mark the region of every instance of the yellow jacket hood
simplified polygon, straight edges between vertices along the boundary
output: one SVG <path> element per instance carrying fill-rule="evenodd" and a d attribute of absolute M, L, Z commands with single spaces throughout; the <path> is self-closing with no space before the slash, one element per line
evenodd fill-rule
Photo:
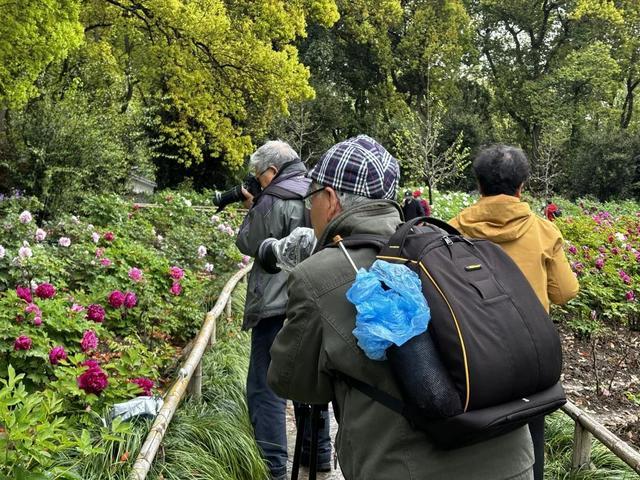
<path fill-rule="evenodd" d="M 536 219 L 527 202 L 521 202 L 519 198 L 507 195 L 497 195 L 495 196 L 481 197 L 477 203 L 462 211 L 455 219 L 460 229 L 468 236 L 475 238 L 485 238 L 497 243 L 502 243 L 516 240 L 524 236 L 532 227 Z"/>

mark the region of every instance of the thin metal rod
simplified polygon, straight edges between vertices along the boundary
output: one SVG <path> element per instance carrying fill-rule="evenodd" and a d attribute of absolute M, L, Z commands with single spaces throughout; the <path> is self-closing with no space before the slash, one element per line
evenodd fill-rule
<path fill-rule="evenodd" d="M 343 242 L 343 240 L 341 236 L 337 235 L 333 238 L 334 243 L 336 243 L 340 248 L 345 256 L 348 260 L 357 275 L 358 271 L 358 270 L 353 260 L 346 249 L 342 242 Z"/>

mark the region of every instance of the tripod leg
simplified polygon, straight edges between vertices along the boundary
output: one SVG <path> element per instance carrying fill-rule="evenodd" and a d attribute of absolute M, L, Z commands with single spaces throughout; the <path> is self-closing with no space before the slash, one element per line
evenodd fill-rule
<path fill-rule="evenodd" d="M 317 468 L 317 463 L 318 441 L 320 425 L 320 416 L 321 406 L 317 405 L 311 405 L 311 440 L 310 455 L 309 476 L 309 480 L 316 480 Z"/>
<path fill-rule="evenodd" d="M 291 475 L 291 480 L 296 480 L 298 479 L 300 463 L 302 451 L 305 428 L 305 420 L 309 417 L 310 411 L 310 405 L 299 405 L 299 415 L 297 421 L 297 429 L 293 463 Z"/>

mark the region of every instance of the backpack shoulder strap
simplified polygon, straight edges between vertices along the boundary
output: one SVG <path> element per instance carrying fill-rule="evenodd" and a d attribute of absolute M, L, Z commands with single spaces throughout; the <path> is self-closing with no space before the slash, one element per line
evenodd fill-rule
<path fill-rule="evenodd" d="M 402 415 L 406 415 L 407 413 L 405 405 L 403 401 L 389 394 L 366 383 L 352 377 L 342 372 L 334 371 L 335 377 L 345 382 L 349 386 L 358 390 L 373 400 Z"/>
<path fill-rule="evenodd" d="M 271 195 L 283 200 L 300 199 L 301 201 L 304 197 L 300 194 L 284 188 L 278 185 L 274 185 L 269 187 L 265 191 L 266 194 Z"/>
<path fill-rule="evenodd" d="M 381 235 L 367 234 L 355 234 L 342 239 L 341 243 L 346 247 L 351 248 L 376 247 L 379 251 L 386 247 L 389 238 Z M 326 248 L 337 248 L 338 246 L 335 242 L 331 242 L 320 249 L 319 250 Z"/>

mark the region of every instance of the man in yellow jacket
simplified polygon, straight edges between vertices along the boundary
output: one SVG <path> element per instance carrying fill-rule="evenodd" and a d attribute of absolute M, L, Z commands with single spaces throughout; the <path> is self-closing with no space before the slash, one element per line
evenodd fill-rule
<path fill-rule="evenodd" d="M 528 159 L 522 150 L 515 147 L 497 144 L 483 149 L 474 160 L 473 167 L 481 197 L 475 204 L 465 209 L 449 222 L 465 236 L 490 240 L 500 245 L 519 267 L 531 284 L 543 306 L 549 311 L 550 303 L 563 304 L 577 295 L 579 287 L 576 277 L 571 269 L 564 252 L 562 235 L 553 223 L 534 214 L 527 203 L 520 200 L 523 186 L 530 172 Z M 536 480 L 543 480 L 544 458 L 544 417 L 529 424 L 534 445 L 535 457 L 534 474 Z"/>

